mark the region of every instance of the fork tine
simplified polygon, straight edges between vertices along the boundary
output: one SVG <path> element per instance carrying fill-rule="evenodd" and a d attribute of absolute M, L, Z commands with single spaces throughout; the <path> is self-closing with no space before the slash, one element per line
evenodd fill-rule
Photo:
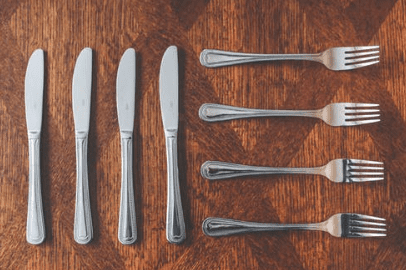
<path fill-rule="evenodd" d="M 352 52 L 355 51 L 370 50 L 375 49 L 379 49 L 380 46 L 378 45 L 374 45 L 376 46 L 360 46 L 348 47 L 344 48 L 346 49 L 346 53 Z"/>
<path fill-rule="evenodd" d="M 345 120 L 348 121 L 353 121 L 359 119 L 361 120 L 365 118 L 379 118 L 380 116 L 380 114 L 357 114 L 355 115 L 345 115 Z"/>
<path fill-rule="evenodd" d="M 358 125 L 369 124 L 373 123 L 378 122 L 381 120 L 379 119 L 373 119 L 369 120 L 355 121 L 349 121 L 345 123 L 345 126 L 353 126 Z"/>
<path fill-rule="evenodd" d="M 352 170 L 384 170 L 384 167 L 376 167 L 364 166 L 360 166 L 348 165 L 351 171 Z"/>
<path fill-rule="evenodd" d="M 376 54 L 379 54 L 379 50 L 377 51 L 373 51 L 357 52 L 346 52 L 346 57 L 345 57 L 346 59 L 349 58 L 353 57 L 364 56 Z"/>
<path fill-rule="evenodd" d="M 352 178 L 351 176 L 350 181 L 355 182 L 364 182 L 379 181 L 384 180 L 384 178 L 382 177 L 377 177 L 361 178 Z"/>
<path fill-rule="evenodd" d="M 363 160 L 357 159 L 348 159 L 349 162 L 356 164 L 367 164 L 382 165 L 385 163 L 378 161 Z"/>
<path fill-rule="evenodd" d="M 357 176 L 373 176 L 384 175 L 384 172 L 362 172 L 357 171 L 353 172 L 348 172 L 352 175 Z"/>
<path fill-rule="evenodd" d="M 380 116 L 380 114 L 370 114 L 366 115 L 346 115 L 345 118 L 346 121 L 352 121 L 357 119 L 368 118 L 376 118 Z"/>
<path fill-rule="evenodd" d="M 352 65 L 354 63 L 361 62 L 365 62 L 371 60 L 378 59 L 379 57 L 379 55 L 375 55 L 377 56 L 365 57 L 359 58 L 345 59 L 345 65 Z"/>
<path fill-rule="evenodd" d="M 370 233 L 354 232 L 356 233 L 352 233 L 348 236 L 351 237 L 384 237 L 387 235 L 383 233 Z"/>
<path fill-rule="evenodd" d="M 370 227 L 363 227 L 355 226 L 351 226 L 351 229 L 362 231 L 387 231 L 386 228 L 382 228 Z"/>
<path fill-rule="evenodd" d="M 352 213 L 354 214 L 348 214 L 353 218 L 366 219 L 380 221 L 387 221 L 385 220 L 387 219 L 378 217 L 367 215 L 362 214 L 358 214 Z"/>
<path fill-rule="evenodd" d="M 379 60 L 375 61 L 369 62 L 366 62 L 358 64 L 347 65 L 345 66 L 345 70 L 349 70 L 359 68 L 364 67 L 375 64 L 379 63 Z"/>
<path fill-rule="evenodd" d="M 385 223 L 377 222 L 366 221 L 354 219 L 350 219 L 350 225 L 354 225 L 367 226 L 381 226 L 385 227 L 386 225 Z"/>
<path fill-rule="evenodd" d="M 381 110 L 379 109 L 347 109 L 346 107 L 345 112 L 346 114 L 355 113 L 371 113 L 378 112 Z"/>
<path fill-rule="evenodd" d="M 379 106 L 379 104 L 365 103 L 342 103 L 347 107 L 375 107 Z"/>

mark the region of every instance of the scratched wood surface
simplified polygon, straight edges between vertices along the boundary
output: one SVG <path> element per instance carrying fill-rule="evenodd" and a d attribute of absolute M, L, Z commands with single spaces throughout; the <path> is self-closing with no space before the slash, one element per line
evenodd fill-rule
<path fill-rule="evenodd" d="M 0 269 L 398 269 L 406 269 L 406 104 L 406 67 L 405 63 L 406 27 L 406 0 L 352 0 L 330 1 L 306 0 L 271 1 L 249 0 L 172 0 L 146 1 L 127 0 L 111 1 L 104 0 L 68 1 L 40 0 L 0 0 Z M 159 104 L 158 75 L 162 56 L 168 45 L 177 45 L 180 53 L 180 96 L 179 167 L 182 199 L 187 229 L 187 240 L 180 246 L 167 243 L 165 236 L 166 202 L 166 167 L 165 144 Z M 134 180 L 139 241 L 131 246 L 120 245 L 117 236 L 121 166 L 120 145 L 115 96 L 116 73 L 122 53 L 131 46 L 137 51 L 137 80 L 134 155 Z M 94 239 L 89 245 L 78 245 L 73 238 L 73 227 L 76 173 L 74 127 L 71 96 L 72 77 L 75 61 L 81 49 L 88 46 L 94 49 L 94 63 L 89 150 L 89 175 L 91 204 L 94 227 Z M 28 149 L 24 105 L 24 77 L 29 56 L 38 47 L 46 52 L 46 74 L 41 155 L 42 190 L 47 237 L 43 245 L 33 246 L 25 242 L 28 189 Z M 319 222 L 338 212 L 355 212 L 384 217 L 388 224 L 388 237 L 381 239 L 340 239 L 321 232 L 289 232 L 253 234 L 212 239 L 202 234 L 201 225 L 205 217 L 214 216 L 264 222 Z M 200 166 L 206 159 L 257 165 L 280 166 L 319 166 L 333 159 L 344 157 L 385 161 L 385 181 L 362 184 L 335 184 L 319 176 L 277 176 L 210 182 L 199 175 Z M 335 128 L 313 119 L 281 118 L 241 120 L 208 124 L 198 119 L 198 108 L 205 102 L 269 109 L 316 109 L 332 102 L 357 102 L 380 103 L 382 112 L 382 123 L 348 128 Z M 334 72 L 315 62 L 277 62 L 208 69 L 199 64 L 199 53 L 206 48 L 262 53 L 294 53 L 317 52 L 333 46 L 381 45 L 380 64 L 348 72 Z"/>

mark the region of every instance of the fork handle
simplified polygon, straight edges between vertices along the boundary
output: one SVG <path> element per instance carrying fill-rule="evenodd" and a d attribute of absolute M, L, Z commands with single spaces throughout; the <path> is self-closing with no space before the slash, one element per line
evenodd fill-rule
<path fill-rule="evenodd" d="M 244 53 L 240 53 L 228 51 L 210 49 L 206 49 L 201 52 L 200 61 L 203 66 L 212 68 L 253 62 L 267 61 L 282 60 L 300 60 L 319 61 L 320 54 L 260 54 Z"/>
<path fill-rule="evenodd" d="M 74 223 L 74 238 L 77 243 L 82 244 L 87 244 L 92 240 L 93 236 L 93 230 L 91 214 L 88 180 L 87 155 L 88 135 L 89 134 L 85 133 L 76 132 L 76 157 L 77 171 L 76 194 L 75 216 Z"/>
<path fill-rule="evenodd" d="M 305 117 L 320 118 L 320 110 L 273 110 L 253 109 L 217 104 L 206 103 L 201 106 L 199 110 L 199 117 L 203 120 L 209 122 L 213 122 L 244 118 L 263 117 L 278 117 L 282 116 Z"/>
<path fill-rule="evenodd" d="M 321 230 L 321 224 L 317 223 L 305 224 L 287 224 L 265 223 L 261 223 L 241 221 L 238 220 L 210 217 L 203 221 L 202 228 L 204 233 L 209 236 L 215 237 L 246 233 L 254 232 L 273 231 L 296 230 Z"/>
<path fill-rule="evenodd" d="M 31 244 L 39 244 L 43 242 L 45 238 L 45 229 L 42 202 L 40 168 L 40 132 L 31 132 L 28 134 L 29 140 L 29 184 L 28 207 L 27 219 L 26 238 L 27 242 Z"/>
<path fill-rule="evenodd" d="M 133 177 L 133 172 L 132 168 L 133 162 L 133 153 L 132 132 L 121 132 L 121 147 L 122 169 L 121 194 L 120 208 L 119 217 L 119 222 L 118 237 L 119 241 L 123 244 L 131 244 L 135 242 L 137 238 L 136 218 L 134 198 Z"/>
<path fill-rule="evenodd" d="M 201 175 L 207 179 L 212 180 L 224 179 L 243 176 L 265 175 L 268 174 L 319 174 L 321 169 L 322 168 L 317 167 L 313 168 L 297 168 L 267 167 L 251 166 L 239 164 L 222 162 L 216 161 L 207 161 L 201 165 Z"/>

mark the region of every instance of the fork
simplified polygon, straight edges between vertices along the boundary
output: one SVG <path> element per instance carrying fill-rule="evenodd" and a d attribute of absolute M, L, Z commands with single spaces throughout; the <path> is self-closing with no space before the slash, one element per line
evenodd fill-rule
<path fill-rule="evenodd" d="M 372 161 L 353 159 L 334 159 L 324 166 L 309 168 L 296 168 L 268 167 L 250 166 L 238 164 L 215 161 L 207 161 L 201 165 L 201 174 L 205 179 L 214 180 L 224 179 L 242 176 L 264 175 L 273 174 L 312 174 L 324 176 L 333 182 L 340 183 L 363 182 L 384 180 L 384 171 L 383 162 Z"/>
<path fill-rule="evenodd" d="M 321 109 L 315 110 L 275 110 L 253 109 L 217 104 L 206 103 L 201 106 L 199 110 L 199 117 L 205 121 L 212 122 L 244 118 L 278 116 L 288 116 L 307 117 L 318 118 L 322 120 L 326 123 L 332 126 L 350 126 L 380 122 L 379 116 L 380 116 L 379 104 L 353 103 L 333 103 L 328 105 Z"/>
<path fill-rule="evenodd" d="M 340 70 L 349 70 L 363 67 L 375 64 L 379 62 L 379 46 L 358 46 L 354 47 L 334 47 L 320 53 L 312 54 L 263 54 L 241 53 L 220 50 L 206 49 L 201 52 L 200 61 L 203 66 L 210 67 L 218 67 L 253 62 L 279 60 L 305 60 L 318 62 L 324 64 L 328 69 L 337 71 Z"/>
<path fill-rule="evenodd" d="M 264 223 L 249 222 L 230 219 L 211 217 L 208 218 L 203 222 L 202 227 L 203 231 L 206 235 L 216 237 L 244 233 L 254 232 L 273 231 L 296 230 L 316 230 L 328 232 L 333 236 L 338 237 L 354 238 L 355 237 L 382 237 L 386 236 L 386 228 L 385 219 L 377 217 L 353 213 L 340 213 L 332 216 L 327 220 L 321 223 L 301 224 L 286 224 Z"/>

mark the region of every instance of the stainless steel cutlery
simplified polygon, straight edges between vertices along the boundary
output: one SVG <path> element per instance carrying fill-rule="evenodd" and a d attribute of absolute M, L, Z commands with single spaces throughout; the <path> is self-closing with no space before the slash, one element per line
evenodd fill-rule
<path fill-rule="evenodd" d="M 75 126 L 76 156 L 76 168 L 77 172 L 76 191 L 75 220 L 74 218 L 74 238 L 77 243 L 82 244 L 87 244 L 93 239 L 93 230 L 91 212 L 89 193 L 87 159 L 89 126 L 91 105 L 92 71 L 92 49 L 86 48 L 81 51 L 78 57 L 76 63 L 73 76 L 72 89 L 72 101 Z"/>
<path fill-rule="evenodd" d="M 122 169 L 121 195 L 119 218 L 118 239 L 123 244 L 131 244 L 135 242 L 137 237 L 136 217 L 134 199 L 133 176 L 133 138 L 135 101 L 136 79 L 136 54 L 134 49 L 127 49 L 123 55 L 120 62 L 117 74 L 116 88 L 117 106 L 118 120 L 120 128 Z"/>
<path fill-rule="evenodd" d="M 349 70 L 364 67 L 375 64 L 379 62 L 379 46 L 358 46 L 356 47 L 334 47 L 320 53 L 310 54 L 262 54 L 242 53 L 210 49 L 206 49 L 201 52 L 200 61 L 203 66 L 210 67 L 219 67 L 247 63 L 264 61 L 287 60 L 303 60 L 319 62 L 325 65 L 328 69 L 337 71 L 340 70 Z"/>
<path fill-rule="evenodd" d="M 336 159 L 321 167 L 305 168 L 261 167 L 215 161 L 207 161 L 201 165 L 201 175 L 210 180 L 226 179 L 235 177 L 274 174 L 316 174 L 324 176 L 333 182 L 342 183 L 378 181 L 384 179 L 383 163 L 381 162 L 353 159 Z M 358 214 L 344 213 L 335 215 L 323 222 L 310 224 L 283 224 L 259 223 L 220 218 L 207 218 L 203 223 L 203 232 L 209 236 L 223 236 L 242 233 L 261 231 L 294 230 L 318 230 L 325 231 L 336 237 L 377 237 L 386 236 L 385 219 Z M 199 116 L 203 121 L 212 122 L 257 117 L 305 117 L 318 118 L 332 126 L 351 126 L 375 123 L 380 121 L 380 112 L 378 104 L 353 103 L 336 103 L 330 104 L 321 109 L 313 110 L 276 110 L 254 109 L 207 103 L 201 106 L 199 110 Z M 202 65 L 211 68 L 254 62 L 281 60 L 303 60 L 314 61 L 324 64 L 329 70 L 350 70 L 375 64 L 379 62 L 379 46 L 365 46 L 361 47 L 342 47 L 332 48 L 318 54 L 255 54 L 206 49 L 201 52 L 200 61 Z"/>
<path fill-rule="evenodd" d="M 25 79 L 25 106 L 26 120 L 28 132 L 29 148 L 29 184 L 28 207 L 27 219 L 26 238 L 28 243 L 33 244 L 39 244 L 43 242 L 45 238 L 45 230 L 41 190 L 40 157 L 40 142 L 42 121 L 43 107 L 44 75 L 44 53 L 42 49 L 37 49 L 32 54 L 28 63 Z"/>
<path fill-rule="evenodd" d="M 199 112 L 199 116 L 202 120 L 210 122 L 222 121 L 242 118 L 263 117 L 305 117 L 318 118 L 322 120 L 326 123 L 332 126 L 351 126 L 375 123 L 380 121 L 379 104 L 353 103 L 336 103 L 330 104 L 321 109 L 315 110 L 273 110 L 253 109 L 217 104 L 206 103 L 201 106 Z"/>
<path fill-rule="evenodd" d="M 160 68 L 159 83 L 160 106 L 166 143 L 167 169 L 167 201 L 166 238 L 171 243 L 180 244 L 187 238 L 180 191 L 177 145 L 179 114 L 179 82 L 178 51 L 176 46 L 170 46 L 164 53 Z M 130 48 L 124 52 L 117 71 L 116 90 L 117 110 L 121 143 L 121 192 L 118 231 L 118 240 L 123 244 L 133 244 L 137 239 L 137 232 L 133 177 L 133 137 L 135 110 L 136 72 L 136 51 Z M 78 56 L 74 70 L 72 85 L 72 102 L 75 130 L 76 160 L 76 191 L 74 229 L 74 240 L 80 244 L 87 244 L 93 239 L 93 230 L 89 191 L 87 154 L 91 104 L 92 72 L 92 49 L 84 48 Z M 44 52 L 39 49 L 33 52 L 28 64 L 25 80 L 25 107 L 29 144 L 29 188 L 26 239 L 30 244 L 41 244 L 45 238 L 45 229 L 41 195 L 40 170 L 40 140 L 42 120 L 44 81 Z M 336 159 L 323 166 L 310 168 L 291 168 L 251 166 L 217 161 L 207 161 L 201 167 L 201 175 L 210 180 L 215 180 L 246 176 L 276 174 L 316 174 L 321 175 L 336 183 L 365 182 L 385 180 L 383 162 L 354 159 Z M 324 222 L 309 224 L 285 224 L 259 223 L 220 218 L 207 218 L 203 223 L 203 231 L 207 236 L 222 236 L 249 232 L 285 230 L 318 230 L 325 231 L 336 237 L 375 237 L 386 236 L 385 219 L 358 214 L 342 213 L 334 215 Z M 212 122 L 255 117 L 305 117 L 318 118 L 332 126 L 351 126 L 375 123 L 380 121 L 380 110 L 378 104 L 362 103 L 333 103 L 317 110 L 276 110 L 254 109 L 207 103 L 200 107 L 199 116 L 203 121 Z M 379 46 L 364 46 L 362 47 L 336 47 L 317 54 L 254 54 L 230 52 L 217 50 L 203 50 L 200 57 L 201 64 L 208 67 L 218 67 L 252 62 L 278 60 L 307 60 L 321 63 L 331 70 L 349 70 L 379 63 Z"/>
<path fill-rule="evenodd" d="M 166 232 L 167 240 L 171 243 L 179 244 L 185 240 L 186 235 L 184 219 L 180 193 L 178 168 L 177 149 L 178 115 L 179 82 L 178 81 L 178 55 L 176 46 L 170 46 L 165 52 L 161 63 L 159 80 L 160 104 L 166 141 L 167 165 L 168 184 L 167 185 L 167 209 Z"/>
<path fill-rule="evenodd" d="M 241 221 L 237 220 L 211 217 L 207 218 L 203 223 L 203 231 L 206 235 L 215 237 L 246 233 L 272 231 L 299 230 L 313 230 L 324 231 L 336 237 L 356 238 L 363 237 L 382 237 L 386 236 L 386 224 L 384 218 L 352 213 L 342 213 L 331 216 L 328 220 L 319 223 L 303 224 L 291 224 L 269 223 L 261 223 Z"/>
<path fill-rule="evenodd" d="M 340 183 L 363 182 L 384 180 L 384 168 L 382 162 L 353 159 L 335 159 L 323 166 L 311 168 L 296 168 L 268 167 L 250 166 L 238 164 L 215 161 L 206 161 L 201 167 L 201 175 L 210 180 L 215 180 L 246 176 L 277 174 L 311 174 L 324 176 L 333 182 Z"/>

